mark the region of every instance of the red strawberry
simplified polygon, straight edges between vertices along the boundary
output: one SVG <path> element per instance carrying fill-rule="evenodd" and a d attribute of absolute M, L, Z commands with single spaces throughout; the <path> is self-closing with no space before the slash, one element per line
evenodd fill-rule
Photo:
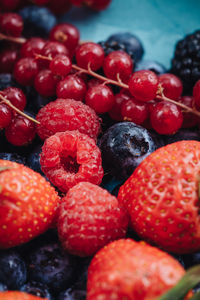
<path fill-rule="evenodd" d="M 0 300 L 38 300 L 42 299 L 45 300 L 46 299 L 31 295 L 23 292 L 15 291 L 8 291 L 4 292 L 0 292 Z"/>
<path fill-rule="evenodd" d="M 39 174 L 28 168 L 23 165 L 4 160 L 0 160 L 0 248 L 7 248 L 19 245 L 28 241 L 47 230 L 52 224 L 54 220 L 59 202 L 59 198 L 53 187 Z"/>
<path fill-rule="evenodd" d="M 109 242 L 120 238 L 125 237 L 128 221 L 127 215 L 124 210 L 120 207 L 116 197 L 112 196 L 109 192 L 93 184 L 86 182 L 81 182 L 69 190 L 67 194 L 63 199 L 59 210 L 58 227 L 59 235 L 64 248 L 73 254 L 83 256 L 89 256 L 93 254 Z"/>
<path fill-rule="evenodd" d="M 87 300 L 106 300 L 111 299 L 120 300 L 124 299 L 129 300 L 154 300 L 175 285 L 185 273 L 183 268 L 178 261 L 166 253 L 154 247 L 152 247 L 143 242 L 136 242 L 130 239 L 123 239 L 113 242 L 99 251 L 92 260 L 88 271 L 87 294 Z"/>
<path fill-rule="evenodd" d="M 120 189 L 118 196 L 119 201 L 128 208 L 129 213 L 131 217 L 133 229 L 143 238 L 154 244 L 156 244 L 170 252 L 181 253 L 189 253 L 200 249 L 200 217 L 199 213 L 200 209 L 199 192 L 200 168 L 200 142 L 194 141 L 180 141 L 161 148 L 149 155 L 137 168 L 131 176 Z"/>

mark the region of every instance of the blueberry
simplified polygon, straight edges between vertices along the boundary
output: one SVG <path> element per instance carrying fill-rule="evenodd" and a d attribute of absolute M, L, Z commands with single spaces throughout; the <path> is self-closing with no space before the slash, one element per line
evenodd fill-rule
<path fill-rule="evenodd" d="M 52 298 L 50 293 L 46 285 L 43 284 L 38 282 L 30 281 L 21 287 L 20 291 L 26 292 L 30 294 L 34 295 L 38 297 L 50 299 L 51 300 Z"/>
<path fill-rule="evenodd" d="M 200 141 L 200 132 L 198 130 L 190 129 L 180 129 L 176 134 L 168 136 L 164 136 L 164 141 L 166 145 L 169 144 L 179 141 L 184 140 L 195 140 Z"/>
<path fill-rule="evenodd" d="M 1 282 L 7 285 L 9 289 L 18 289 L 26 282 L 27 274 L 26 266 L 24 261 L 22 258 L 16 251 L 12 250 L 8 250 L 4 251 L 0 251 L 0 282 Z"/>
<path fill-rule="evenodd" d="M 51 101 L 55 100 L 56 99 L 52 97 L 44 98 L 40 95 L 37 92 L 32 86 L 26 86 L 24 89 L 24 91 L 26 95 L 27 101 L 26 110 L 32 114 L 37 114 L 40 109 Z"/>
<path fill-rule="evenodd" d="M 23 36 L 27 37 L 28 38 L 33 36 L 48 37 L 49 32 L 56 24 L 56 17 L 52 14 L 48 8 L 35 6 L 31 5 L 33 6 L 29 6 L 22 8 L 19 12 L 19 13 L 23 19 L 24 23 L 24 27 Z"/>
<path fill-rule="evenodd" d="M 11 74 L 3 73 L 1 74 L 0 75 L 0 90 L 2 90 L 6 88 L 11 87 L 16 86 L 16 85 Z"/>
<path fill-rule="evenodd" d="M 63 292 L 59 295 L 57 300 L 85 300 L 86 298 L 86 291 L 84 290 L 77 290 L 69 289 L 64 292 Z"/>
<path fill-rule="evenodd" d="M 193 267 L 191 266 L 199 265 L 200 263 L 200 252 L 196 252 L 198 253 L 188 254 L 190 255 L 185 255 L 185 260 L 184 258 L 186 269 Z"/>
<path fill-rule="evenodd" d="M 7 286 L 4 284 L 0 282 L 0 292 L 3 291 L 4 291 L 8 290 Z"/>
<path fill-rule="evenodd" d="M 49 289 L 53 292 L 57 292 L 69 287 L 74 280 L 74 277 L 77 275 L 75 266 L 77 262 L 74 257 L 73 257 L 67 253 L 64 253 L 58 243 L 50 243 L 37 248 L 28 256 L 28 262 L 29 278 L 33 281 L 40 282 L 48 286 Z"/>
<path fill-rule="evenodd" d="M 146 129 L 131 122 L 121 122 L 123 123 L 118 123 L 109 128 L 106 132 L 102 137 L 100 143 L 100 147 L 102 154 L 102 158 L 104 169 L 109 172 L 113 173 L 117 178 L 126 179 L 132 174 L 135 168 L 139 165 L 141 161 L 156 149 L 157 147 L 150 133 Z"/>
<path fill-rule="evenodd" d="M 141 61 L 136 64 L 135 71 L 144 70 L 148 70 L 152 71 L 158 75 L 162 74 L 167 72 L 167 70 L 161 63 L 154 61 L 147 60 L 143 60 Z"/>
<path fill-rule="evenodd" d="M 27 164 L 30 168 L 39 173 L 43 175 L 44 175 L 44 174 L 41 169 L 40 160 L 40 155 L 42 148 L 41 150 L 41 145 L 40 145 L 36 147 L 33 151 L 28 157 L 27 160 Z"/>
<path fill-rule="evenodd" d="M 134 55 L 135 61 L 139 61 L 142 57 L 144 53 L 144 49 L 142 44 L 138 37 L 128 32 L 124 32 L 126 33 L 117 33 L 110 36 L 107 41 L 107 42 L 111 43 L 110 42 L 114 41 L 116 42 L 124 45 L 128 51 L 133 53 Z"/>
<path fill-rule="evenodd" d="M 19 163 L 20 164 L 24 164 L 25 166 L 26 162 L 26 158 L 15 153 L 0 153 L 0 159 L 7 160 Z"/>

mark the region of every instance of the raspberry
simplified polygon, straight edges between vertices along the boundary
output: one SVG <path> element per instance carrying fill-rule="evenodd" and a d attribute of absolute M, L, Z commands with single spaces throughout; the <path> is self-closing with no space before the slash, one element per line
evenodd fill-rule
<path fill-rule="evenodd" d="M 60 239 L 64 248 L 72 254 L 83 256 L 89 256 L 94 254 L 105 245 L 114 240 L 125 237 L 128 222 L 128 218 L 124 210 L 120 207 L 116 197 L 112 196 L 109 192 L 99 187 L 88 182 L 81 182 L 72 188 L 63 199 L 62 204 L 60 208 L 58 220 L 58 230 Z"/>
<path fill-rule="evenodd" d="M 77 131 L 71 131 L 59 132 L 52 136 L 47 139 L 42 147 L 42 151 L 40 161 L 41 166 L 42 170 L 52 183 L 62 191 L 66 192 L 75 185 L 80 182 L 84 181 L 88 181 L 95 184 L 100 184 L 103 176 L 103 171 L 101 157 L 101 153 L 99 149 L 96 145 L 94 140 L 76 130 Z"/>
<path fill-rule="evenodd" d="M 57 99 L 56 101 L 52 102 L 41 108 L 36 118 L 41 123 L 37 127 L 37 132 L 41 139 L 45 139 L 58 132 L 69 130 L 78 130 L 82 133 L 86 134 L 92 138 L 96 139 L 97 136 L 100 131 L 100 124 L 99 119 L 92 108 L 89 107 L 81 102 L 70 99 Z"/>

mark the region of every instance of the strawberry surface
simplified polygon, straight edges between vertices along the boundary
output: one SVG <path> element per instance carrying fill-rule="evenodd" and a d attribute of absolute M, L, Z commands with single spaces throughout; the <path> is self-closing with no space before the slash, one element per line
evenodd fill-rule
<path fill-rule="evenodd" d="M 122 240 L 115 241 L 106 246 L 97 253 L 90 264 L 88 272 L 87 292 L 87 300 L 103 300 L 114 299 L 119 300 L 123 299 L 130 300 L 154 300 L 175 285 L 184 274 L 185 272 L 182 266 L 173 257 L 162 251 L 143 242 L 136 242 L 130 239 L 120 239 Z"/>
<path fill-rule="evenodd" d="M 200 249 L 200 235 L 199 196 L 200 153 L 200 142 L 194 141 L 181 141 L 166 146 L 159 149 L 147 157 L 137 168 L 121 188 L 119 192 L 118 199 L 128 210 L 131 217 L 131 223 L 134 230 L 143 238 L 150 242 L 159 246 L 168 251 L 178 253 L 188 253 L 196 251 Z"/>
<path fill-rule="evenodd" d="M 47 230 L 52 224 L 56 215 L 59 202 L 59 198 L 54 188 L 39 174 L 28 168 L 23 165 L 5 160 L 0 160 L 0 248 L 7 248 L 19 245 L 28 241 Z"/>
<path fill-rule="evenodd" d="M 44 300 L 46 299 L 31 295 L 23 292 L 13 291 L 8 291 L 4 292 L 0 292 L 0 300 L 35 300 L 44 299 Z"/>

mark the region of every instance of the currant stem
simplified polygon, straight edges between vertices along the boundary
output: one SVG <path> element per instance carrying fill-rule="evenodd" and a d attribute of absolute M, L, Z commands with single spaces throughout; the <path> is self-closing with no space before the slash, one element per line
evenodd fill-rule
<path fill-rule="evenodd" d="M 20 44 L 22 44 L 26 42 L 26 39 L 21 37 L 17 38 L 19 37 L 13 37 L 5 35 L 1 33 L 0 34 L 0 40 L 5 40 L 13 42 Z"/>
<path fill-rule="evenodd" d="M 13 105 L 11 102 L 0 94 L 0 98 L 2 101 L 0 103 L 4 103 L 8 105 L 8 106 L 14 110 L 19 114 L 23 116 L 33 122 L 37 124 L 40 124 L 40 122 L 39 122 L 33 118 L 28 115 L 24 113 Z"/>

